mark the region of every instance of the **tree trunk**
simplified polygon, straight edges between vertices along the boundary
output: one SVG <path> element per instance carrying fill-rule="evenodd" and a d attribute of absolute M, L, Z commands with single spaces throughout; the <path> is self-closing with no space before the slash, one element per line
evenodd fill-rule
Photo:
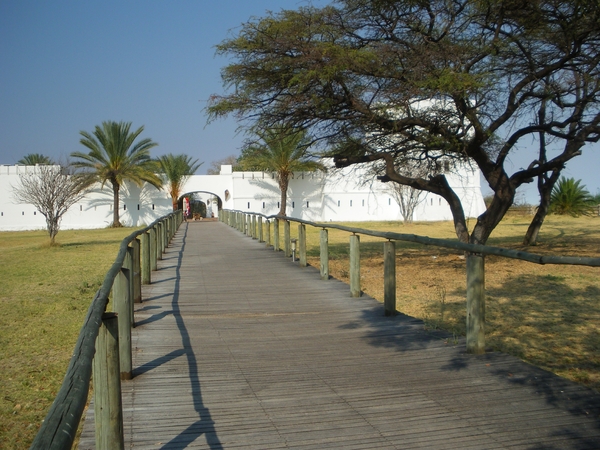
<path fill-rule="evenodd" d="M 50 246 L 54 246 L 55 244 L 55 236 L 57 235 L 58 231 L 58 226 L 57 222 L 58 222 L 56 218 L 51 216 L 46 216 L 47 229 L 49 234 L 50 240 Z"/>
<path fill-rule="evenodd" d="M 491 233 L 503 218 L 512 204 L 514 199 L 515 189 L 509 188 L 511 189 L 497 190 L 491 204 L 483 214 L 479 216 L 476 224 L 471 234 L 470 243 L 485 245 Z"/>
<path fill-rule="evenodd" d="M 538 176 L 538 191 L 540 195 L 540 204 L 532 221 L 529 226 L 523 241 L 523 245 L 531 246 L 536 244 L 538 235 L 549 209 L 551 194 L 554 186 L 560 175 L 561 170 L 555 168 L 548 178 L 544 172 Z M 546 148 L 546 137 L 544 132 L 540 132 L 539 139 L 540 137 L 539 164 L 547 163 Z M 541 103 L 538 115 L 539 124 L 545 123 L 546 115 L 546 99 Z"/>
<path fill-rule="evenodd" d="M 532 221 L 529 226 L 523 241 L 523 245 L 531 246 L 536 244 L 538 235 L 549 209 L 552 190 L 560 175 L 560 170 L 555 170 L 549 178 L 546 178 L 542 175 L 540 175 L 541 179 L 538 188 L 540 195 L 540 204 Z"/>
<path fill-rule="evenodd" d="M 286 216 L 287 198 L 287 193 L 289 182 L 289 174 L 279 174 L 279 185 L 281 193 L 280 210 L 278 215 L 282 216 Z"/>
<path fill-rule="evenodd" d="M 120 209 L 119 200 L 119 196 L 120 186 L 116 180 L 110 180 L 113 187 L 113 220 L 112 227 L 117 228 L 122 226 L 119 219 L 119 207 Z"/>

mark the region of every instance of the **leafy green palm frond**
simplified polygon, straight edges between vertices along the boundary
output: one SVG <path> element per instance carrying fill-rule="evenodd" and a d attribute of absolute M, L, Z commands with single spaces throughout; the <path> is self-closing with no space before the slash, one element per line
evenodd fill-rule
<path fill-rule="evenodd" d="M 572 178 L 561 177 L 552 190 L 549 211 L 552 213 L 562 215 L 570 215 L 576 217 L 582 215 L 587 215 L 592 212 L 593 198 L 587 190 L 585 186 L 580 184 L 582 180 L 576 180 Z"/>
<path fill-rule="evenodd" d="M 50 165 L 54 164 L 50 157 L 37 153 L 32 153 L 26 155 L 17 162 L 17 164 L 26 165 Z"/>
<path fill-rule="evenodd" d="M 126 181 L 130 181 L 141 187 L 146 181 L 158 189 L 162 189 L 162 180 L 157 174 L 159 165 L 150 157 L 150 149 L 159 145 L 148 138 L 135 142 L 144 129 L 143 126 L 132 132 L 130 123 L 122 122 L 106 121 L 100 126 L 96 126 L 93 133 L 81 131 L 80 143 L 89 149 L 89 153 L 79 152 L 73 152 L 70 157 L 74 158 L 72 165 L 76 168 L 83 169 L 78 176 L 86 184 L 101 183 L 102 187 L 109 181 L 113 189 L 114 198 L 114 215 L 113 226 L 121 226 L 118 217 L 118 193 L 121 185 Z"/>
<path fill-rule="evenodd" d="M 157 158 L 159 169 L 164 178 L 164 180 L 169 186 L 169 193 L 174 202 L 179 198 L 183 186 L 190 175 L 194 174 L 203 163 L 193 159 L 188 155 L 182 154 L 178 155 L 170 154 L 163 155 Z"/>

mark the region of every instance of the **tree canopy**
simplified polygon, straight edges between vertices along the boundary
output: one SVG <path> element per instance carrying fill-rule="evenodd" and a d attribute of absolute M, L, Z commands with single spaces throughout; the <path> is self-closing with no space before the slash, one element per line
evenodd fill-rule
<path fill-rule="evenodd" d="M 17 164 L 28 165 L 49 165 L 54 164 L 50 157 L 42 154 L 36 153 L 31 153 L 26 155 L 17 162 Z"/>
<path fill-rule="evenodd" d="M 71 175 L 68 168 L 55 165 L 40 165 L 35 171 L 20 175 L 18 186 L 13 186 L 15 201 L 33 204 L 45 218 L 51 246 L 55 244 L 55 238 L 59 231 L 62 218 L 69 208 L 80 200 L 85 194 L 84 187 L 77 178 Z"/>
<path fill-rule="evenodd" d="M 558 182 L 554 187 L 552 191 L 549 209 L 551 213 L 562 215 L 570 215 L 576 217 L 582 215 L 587 215 L 592 214 L 592 209 L 594 205 L 593 198 L 584 185 L 581 184 L 581 180 L 576 180 L 572 178 L 561 177 Z"/>
<path fill-rule="evenodd" d="M 206 175 L 219 175 L 221 170 L 221 165 L 231 165 L 234 171 L 237 165 L 238 156 L 232 154 L 228 156 L 218 160 L 213 161 L 210 163 L 210 167 L 206 170 Z"/>
<path fill-rule="evenodd" d="M 283 124 L 277 124 L 271 128 L 256 132 L 259 138 L 257 142 L 250 143 L 243 149 L 242 154 L 238 161 L 238 167 L 242 170 L 271 171 L 276 173 L 281 195 L 279 215 L 285 216 L 287 207 L 287 193 L 290 179 L 294 172 L 311 171 L 323 169 L 323 165 L 308 156 L 307 151 L 309 143 L 306 138 L 306 131 L 298 130 Z"/>
<path fill-rule="evenodd" d="M 203 163 L 197 160 L 193 160 L 191 156 L 183 154 L 175 155 L 170 153 L 156 158 L 160 166 L 160 170 L 163 175 L 168 186 L 169 194 L 172 198 L 173 210 L 177 210 L 178 200 L 181 194 L 181 190 L 189 176 L 194 174 Z"/>
<path fill-rule="evenodd" d="M 541 175 L 562 169 L 569 160 L 580 154 L 585 143 L 599 140 L 600 113 L 598 109 L 600 44 L 600 11 L 595 0 L 556 1 L 552 0 L 400 0 L 341 0 L 322 8 L 308 6 L 249 20 L 236 35 L 222 42 L 217 49 L 233 61 L 221 71 L 228 93 L 212 96 L 207 109 L 212 119 L 231 114 L 251 126 L 266 128 L 283 122 L 308 131 L 317 148 L 334 157 L 337 167 L 379 161 L 380 180 L 399 183 L 442 196 L 450 206 L 458 239 L 484 244 L 513 202 L 517 188 Z M 479 168 L 494 194 L 490 204 L 469 232 L 462 204 L 442 172 L 423 177 L 398 172 L 396 160 L 404 157 L 432 168 L 440 158 L 467 160 Z M 529 165 L 510 174 L 506 164 L 511 154 L 541 134 L 566 143 L 562 151 L 550 158 L 532 160 Z M 544 116 L 537 114 L 542 103 L 546 104 Z"/>
<path fill-rule="evenodd" d="M 81 138 L 80 143 L 89 149 L 89 153 L 77 152 L 70 153 L 74 159 L 73 166 L 85 170 L 78 175 L 88 185 L 99 181 L 103 188 L 105 183 L 109 182 L 113 190 L 113 228 L 122 226 L 119 217 L 119 192 L 123 183 L 128 180 L 141 187 L 145 181 L 160 189 L 163 182 L 157 174 L 158 165 L 150 156 L 150 149 L 159 145 L 148 138 L 135 142 L 144 129 L 143 125 L 131 133 L 131 122 L 124 122 L 104 121 L 101 126 L 96 126 L 93 135 L 85 131 L 80 132 Z"/>

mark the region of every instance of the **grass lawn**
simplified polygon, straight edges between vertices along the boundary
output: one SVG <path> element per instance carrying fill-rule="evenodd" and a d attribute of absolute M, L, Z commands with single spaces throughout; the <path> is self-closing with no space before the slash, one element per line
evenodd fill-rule
<path fill-rule="evenodd" d="M 0 448 L 19 449 L 29 447 L 63 379 L 70 356 L 89 305 L 106 272 L 115 259 L 121 240 L 131 233 L 133 229 L 104 229 L 79 231 L 61 231 L 58 237 L 59 247 L 49 247 L 46 232 L 0 232 L 0 381 L 2 396 L 0 400 Z M 486 336 L 488 347 L 510 353 L 543 368 L 596 389 L 600 389 L 600 269 L 580 266 L 546 266 L 496 257 L 486 257 Z M 427 327 L 445 329 L 458 335 L 465 334 L 465 260 L 460 252 L 408 243 L 397 242 L 397 307 L 401 312 L 423 319 Z M 529 217 L 507 217 L 489 239 L 489 244 L 541 254 L 600 256 L 600 217 L 577 218 L 550 216 L 542 229 L 538 246 L 526 249 L 521 244 Z M 382 240 L 361 235 L 361 284 L 363 291 L 379 300 L 383 300 L 383 283 Z M 375 223 L 345 223 L 354 227 L 455 239 L 451 222 L 404 224 L 395 222 Z M 348 232 L 329 230 L 331 276 L 348 282 Z M 307 227 L 310 265 L 319 267 L 319 228 Z M 297 226 L 292 225 L 292 237 L 297 235 Z"/>
<path fill-rule="evenodd" d="M 121 240 L 133 232 L 130 228 L 76 231 L 61 231 L 56 238 L 60 246 L 50 247 L 47 233 L 43 231 L 0 233 L 0 388 L 0 449 L 21 449 L 29 447 L 61 384 L 74 346 L 88 308 L 106 273 L 115 260 Z"/>

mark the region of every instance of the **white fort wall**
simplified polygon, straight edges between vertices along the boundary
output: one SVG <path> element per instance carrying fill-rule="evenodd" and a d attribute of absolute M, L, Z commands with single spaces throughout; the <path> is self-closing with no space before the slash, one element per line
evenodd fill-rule
<path fill-rule="evenodd" d="M 288 193 L 287 215 L 293 217 L 316 222 L 402 220 L 399 208 L 390 191 L 392 183 L 382 183 L 376 180 L 365 183 L 365 168 L 356 167 L 322 173 L 296 173 L 290 181 Z M 194 175 L 189 178 L 182 190 L 183 194 L 197 192 L 208 194 L 202 196 L 203 201 L 212 196 L 219 197 L 223 208 L 273 215 L 279 211 L 280 194 L 275 174 L 268 172 L 231 172 L 231 166 L 222 166 L 220 175 Z M 45 219 L 32 205 L 15 203 L 11 187 L 18 184 L 20 174 L 37 170 L 33 166 L 0 166 L 0 231 L 46 229 Z M 121 190 L 120 219 L 125 226 L 138 226 L 148 224 L 172 210 L 171 201 L 166 192 L 145 184 L 143 188 L 127 183 Z M 62 219 L 61 229 L 104 228 L 112 222 L 112 189 L 108 183 L 103 189 L 98 186 L 72 207 Z M 485 210 L 480 184 L 479 171 L 465 166 L 456 172 L 446 174 L 448 181 L 461 199 L 467 216 L 476 217 Z M 421 201 L 415 212 L 414 221 L 452 220 L 450 209 L 444 198 L 424 192 Z M 218 217 L 218 209 L 215 204 L 207 206 L 208 214 L 213 213 Z"/>
<path fill-rule="evenodd" d="M 14 186 L 18 185 L 20 174 L 35 172 L 36 166 L 12 166 L 0 165 L 0 231 L 9 231 L 46 229 L 45 217 L 31 204 L 16 203 L 12 191 Z M 125 226 L 135 226 L 148 224 L 171 211 L 172 207 L 171 201 L 164 191 L 158 191 L 155 187 L 146 184 L 141 190 L 134 184 L 127 184 L 121 188 L 120 203 L 120 219 Z M 113 213 L 113 195 L 111 187 L 108 183 L 102 190 L 99 185 L 90 191 L 82 200 L 71 207 L 63 217 L 61 224 L 61 229 L 82 229 L 103 228 L 112 223 Z"/>

